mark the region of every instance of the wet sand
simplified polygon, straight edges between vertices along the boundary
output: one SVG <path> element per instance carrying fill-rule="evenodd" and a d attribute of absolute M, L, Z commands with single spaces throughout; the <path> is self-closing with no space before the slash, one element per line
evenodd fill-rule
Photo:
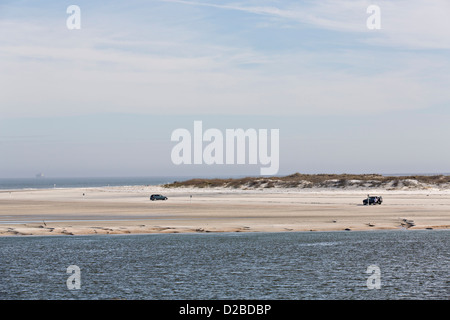
<path fill-rule="evenodd" d="M 32 190 L 0 190 L 0 236 L 35 235 L 139 234 L 152 233 L 223 232 L 281 232 L 304 231 L 346 231 L 389 229 L 450 229 L 450 192 L 435 190 L 382 190 L 370 191 L 374 195 L 383 195 L 383 205 L 363 206 L 362 201 L 367 195 L 368 191 L 331 189 L 327 190 L 271 189 L 252 190 L 218 189 L 168 189 L 152 186 L 132 186 L 126 187 L 82 188 Z M 168 201 L 150 201 L 149 196 L 154 193 L 161 193 L 168 197 Z"/>

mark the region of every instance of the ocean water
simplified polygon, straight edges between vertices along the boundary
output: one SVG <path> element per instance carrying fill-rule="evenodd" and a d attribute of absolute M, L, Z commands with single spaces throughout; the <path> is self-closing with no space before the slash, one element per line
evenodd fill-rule
<path fill-rule="evenodd" d="M 178 180 L 179 181 L 187 178 L 181 177 L 105 177 L 72 178 L 57 178 L 43 177 L 41 178 L 0 178 L 0 190 L 21 189 L 34 189 L 57 188 L 87 188 L 94 187 L 117 186 L 146 185 L 156 185 L 168 183 Z"/>
<path fill-rule="evenodd" d="M 84 300 L 99 299 L 205 299 L 209 300 L 230 299 L 262 299 L 290 300 L 353 299 L 357 300 L 400 299 L 437 299 L 448 300 L 450 296 L 450 230 L 392 230 L 388 231 L 347 232 L 241 233 L 171 234 L 78 236 L 52 236 L 6 237 L 0 238 L 0 299 L 80 299 Z M 67 273 L 67 268 L 74 265 L 79 268 L 79 273 Z M 379 274 L 367 273 L 369 266 L 374 266 L 379 269 Z M 379 279 L 379 289 L 373 287 L 372 277 Z M 69 286 L 78 283 L 79 287 L 69 288 L 67 282 L 70 277 Z"/>

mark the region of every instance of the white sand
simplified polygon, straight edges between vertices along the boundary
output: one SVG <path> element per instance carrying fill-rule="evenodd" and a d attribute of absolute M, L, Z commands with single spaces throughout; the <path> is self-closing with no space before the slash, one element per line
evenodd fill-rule
<path fill-rule="evenodd" d="M 420 190 L 371 190 L 370 194 L 383 196 L 384 204 L 375 206 L 363 206 L 362 201 L 368 194 L 368 190 L 318 189 L 281 189 L 275 188 L 256 190 L 226 189 L 196 189 L 190 188 L 168 189 L 157 186 L 131 186 L 125 187 L 82 188 L 0 191 L 0 236 L 19 235 L 105 234 L 188 232 L 242 232 L 263 231 L 268 232 L 291 231 L 311 231 L 394 229 L 405 227 L 412 229 L 448 229 L 450 225 L 450 191 L 434 189 Z M 168 201 L 150 201 L 149 196 L 154 193 L 160 193 L 169 197 Z M 413 227 L 404 224 L 403 219 L 414 221 Z"/>

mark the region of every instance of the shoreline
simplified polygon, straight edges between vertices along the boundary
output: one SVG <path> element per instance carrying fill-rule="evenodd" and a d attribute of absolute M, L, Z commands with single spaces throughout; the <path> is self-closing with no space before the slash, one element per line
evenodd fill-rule
<path fill-rule="evenodd" d="M 244 234 L 272 234 L 279 233 L 277 234 L 288 233 L 365 233 L 388 232 L 442 232 L 449 231 L 449 228 L 434 229 L 430 230 L 424 229 L 411 229 L 413 230 L 397 228 L 398 229 L 378 229 L 356 230 L 347 231 L 343 230 L 334 230 L 292 231 L 245 231 L 241 232 L 237 231 L 204 232 L 197 232 L 193 231 L 189 232 L 157 232 L 135 233 L 126 233 L 92 234 L 82 234 L 84 233 L 69 235 L 72 236 L 79 237 L 106 236 L 104 237 L 113 236 L 126 236 L 165 235 L 169 234 L 190 235 L 197 235 L 201 234 L 203 235 L 226 234 L 230 234 L 230 235 L 239 233 Z M 17 238 L 52 237 L 67 237 L 67 234 L 55 234 L 51 235 L 45 234 L 27 234 L 23 235 L 0 235 L 0 238 Z"/>
<path fill-rule="evenodd" d="M 450 229 L 450 191 L 434 189 L 402 190 L 363 189 L 353 190 L 332 188 L 324 189 L 267 188 L 249 190 L 222 188 L 188 188 L 184 187 L 172 188 L 145 185 L 136 186 L 74 188 L 59 188 L 27 190 L 0 190 L 0 236 L 82 235 L 119 234 L 251 232 L 285 232 L 338 231 L 399 230 L 403 228 L 410 230 L 441 230 Z M 363 206 L 362 201 L 368 194 L 383 196 L 383 205 Z M 155 192 L 168 196 L 168 201 L 150 201 L 149 196 Z"/>

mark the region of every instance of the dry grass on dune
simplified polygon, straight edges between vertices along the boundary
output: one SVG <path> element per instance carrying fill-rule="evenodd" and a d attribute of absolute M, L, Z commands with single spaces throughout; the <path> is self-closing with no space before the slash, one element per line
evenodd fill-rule
<path fill-rule="evenodd" d="M 450 184 L 450 176 L 441 175 L 425 176 L 421 175 L 409 176 L 385 176 L 378 174 L 304 174 L 297 173 L 282 177 L 250 177 L 231 179 L 194 179 L 183 181 L 177 181 L 163 186 L 169 188 L 186 187 L 209 188 L 221 187 L 230 188 L 271 188 L 275 187 L 290 188 L 317 188 L 336 187 L 334 188 L 357 187 L 382 188 L 421 187 L 431 186 L 444 187 Z"/>

